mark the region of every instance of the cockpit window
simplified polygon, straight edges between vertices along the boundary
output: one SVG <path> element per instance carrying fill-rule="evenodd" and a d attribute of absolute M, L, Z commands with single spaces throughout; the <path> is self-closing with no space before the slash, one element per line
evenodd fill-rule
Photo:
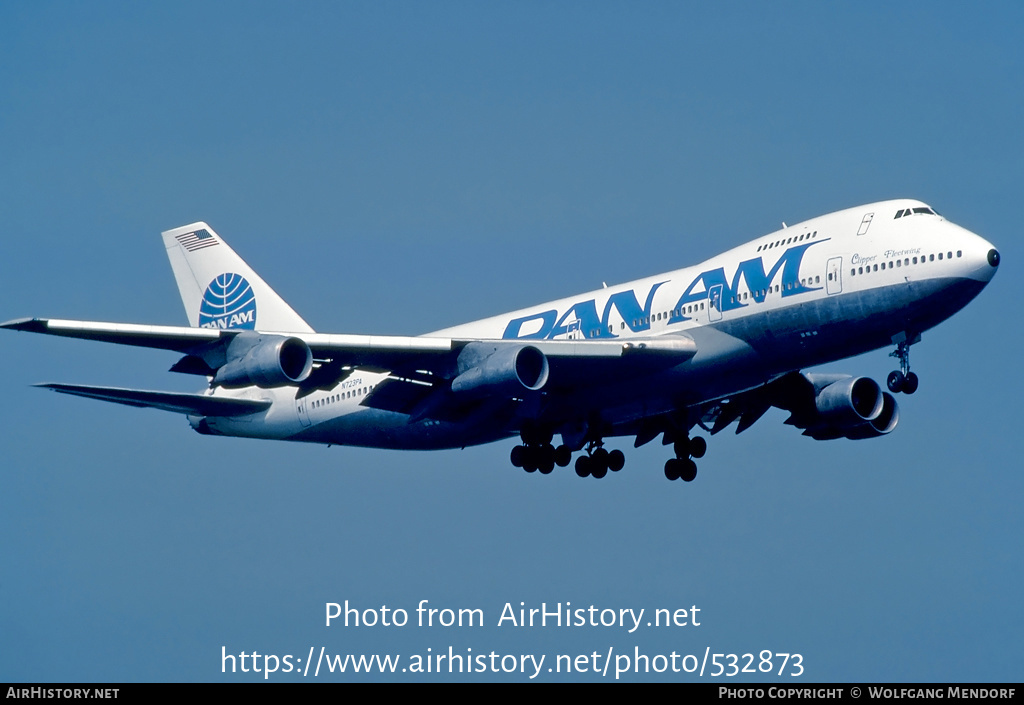
<path fill-rule="evenodd" d="M 904 209 L 897 212 L 894 219 L 897 219 L 905 216 L 918 215 L 939 215 L 935 210 L 929 207 L 917 207 Z"/>

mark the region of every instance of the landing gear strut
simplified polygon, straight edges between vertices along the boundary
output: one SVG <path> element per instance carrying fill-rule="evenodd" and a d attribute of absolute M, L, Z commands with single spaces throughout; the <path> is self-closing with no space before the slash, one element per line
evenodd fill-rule
<path fill-rule="evenodd" d="M 674 443 L 675 458 L 669 460 L 665 463 L 664 472 L 667 479 L 674 480 L 681 479 L 686 482 L 691 482 L 696 478 L 697 468 L 694 458 L 699 459 L 705 455 L 707 448 L 707 444 L 704 438 L 698 436 L 693 438 L 686 436 Z"/>
<path fill-rule="evenodd" d="M 918 376 L 910 370 L 909 354 L 911 342 L 906 340 L 897 343 L 897 349 L 889 355 L 898 359 L 900 363 L 900 370 L 894 370 L 888 375 L 887 384 L 890 391 L 894 393 L 902 392 L 908 394 L 913 394 L 918 389 L 919 381 Z"/>

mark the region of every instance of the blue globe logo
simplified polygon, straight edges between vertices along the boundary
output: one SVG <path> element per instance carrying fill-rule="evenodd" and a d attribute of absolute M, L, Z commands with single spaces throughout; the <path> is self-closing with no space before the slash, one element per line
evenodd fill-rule
<path fill-rule="evenodd" d="M 224 273 L 215 278 L 207 287 L 201 303 L 199 315 L 199 326 L 206 328 L 229 329 L 235 328 L 248 329 L 255 329 L 256 321 L 256 298 L 251 286 L 245 278 L 235 273 Z"/>

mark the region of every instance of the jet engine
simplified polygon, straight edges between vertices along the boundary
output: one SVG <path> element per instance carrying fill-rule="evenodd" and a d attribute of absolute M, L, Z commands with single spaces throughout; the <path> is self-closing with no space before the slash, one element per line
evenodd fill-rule
<path fill-rule="evenodd" d="M 898 405 L 893 395 L 887 392 L 882 392 L 883 406 L 881 413 L 869 422 L 858 426 L 846 433 L 847 438 L 856 440 L 881 436 L 889 433 L 896 428 L 899 420 L 899 412 Z"/>
<path fill-rule="evenodd" d="M 305 341 L 292 337 L 238 334 L 225 349 L 227 362 L 218 369 L 213 379 L 213 384 L 228 387 L 256 386 L 262 388 L 273 388 L 298 384 L 305 380 L 311 372 L 313 359 L 312 353 Z"/>
<path fill-rule="evenodd" d="M 462 395 L 486 395 L 505 394 L 512 396 L 529 391 L 538 391 L 547 383 L 549 366 L 546 356 L 537 348 L 530 346 L 499 345 L 495 346 L 484 343 L 470 343 L 461 352 L 458 359 L 459 374 L 452 381 L 451 388 L 454 393 Z"/>
<path fill-rule="evenodd" d="M 856 440 L 886 435 L 896 428 L 899 418 L 898 404 L 892 395 L 883 391 L 874 380 L 864 377 L 846 377 L 833 381 L 823 375 L 804 375 L 816 389 L 813 419 L 807 425 L 806 435 L 822 440 L 844 437 Z"/>

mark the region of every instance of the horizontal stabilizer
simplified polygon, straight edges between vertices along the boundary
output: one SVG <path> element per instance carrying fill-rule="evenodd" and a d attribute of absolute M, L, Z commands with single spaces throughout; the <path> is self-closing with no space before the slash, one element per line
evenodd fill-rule
<path fill-rule="evenodd" d="M 59 384 L 40 384 L 36 386 L 63 393 L 136 407 L 149 407 L 177 413 L 220 417 L 248 415 L 270 408 L 272 401 L 237 399 L 202 395 L 92 386 Z"/>

